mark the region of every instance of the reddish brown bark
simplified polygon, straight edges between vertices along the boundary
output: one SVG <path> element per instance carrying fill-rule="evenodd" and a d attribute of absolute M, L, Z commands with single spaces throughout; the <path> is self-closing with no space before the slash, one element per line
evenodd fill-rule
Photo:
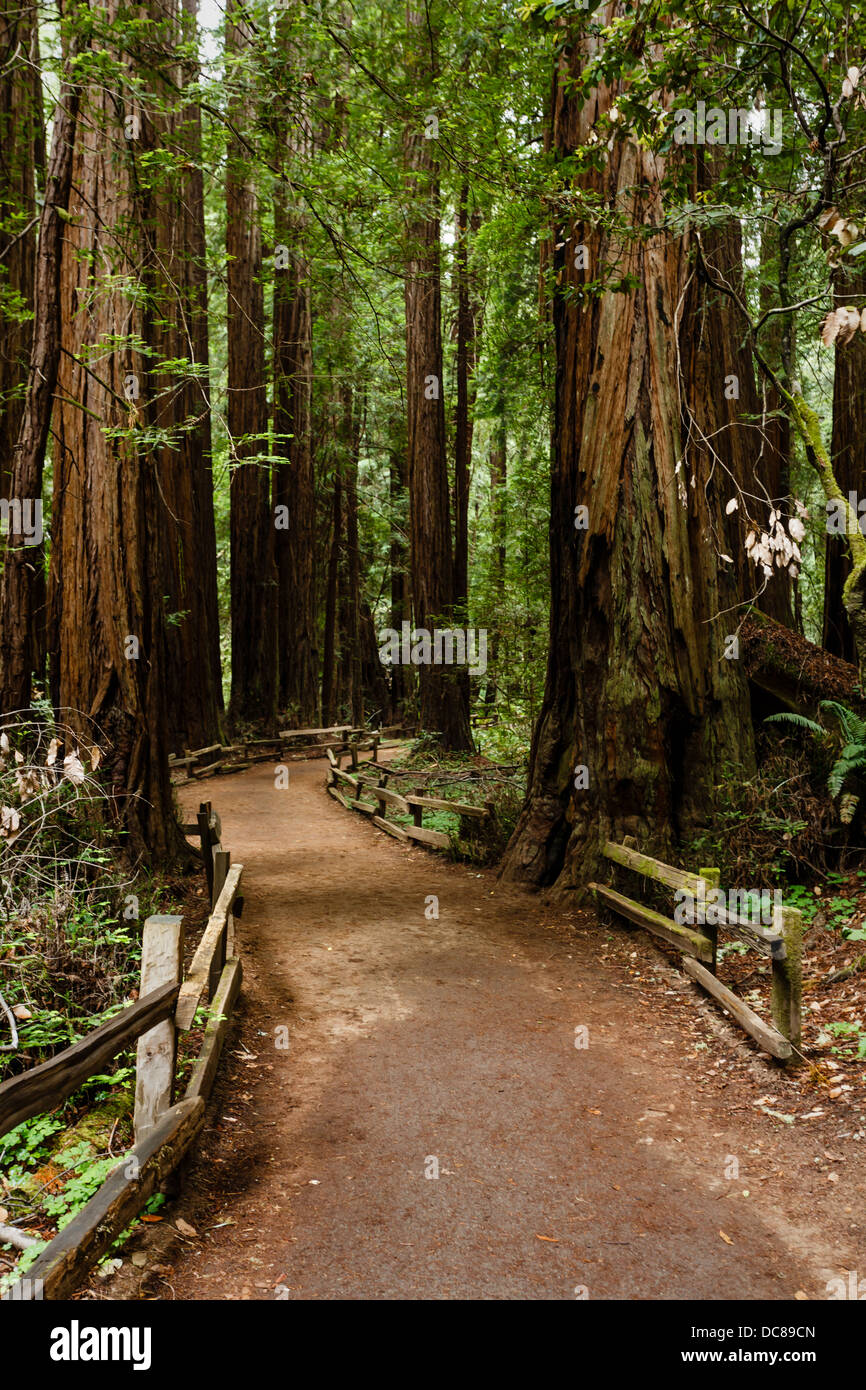
<path fill-rule="evenodd" d="M 223 706 L 220 649 L 208 369 L 207 280 L 201 152 L 201 115 L 196 103 L 173 110 L 172 93 L 195 79 L 195 69 L 178 63 L 153 78 L 166 106 L 144 112 L 143 141 L 172 151 L 179 167 L 166 180 L 157 174 L 149 184 L 141 180 L 146 206 L 149 255 L 142 274 L 152 294 L 147 327 L 148 338 L 166 361 L 189 361 L 193 370 L 153 368 L 149 375 L 145 412 L 150 423 L 173 434 L 172 445 L 157 451 L 155 458 L 161 503 L 159 532 L 161 545 L 162 595 L 166 618 L 166 688 L 170 747 L 174 751 L 205 746 L 221 738 Z M 180 41 L 194 32 L 195 0 L 163 0 L 153 8 L 168 32 Z"/>
<path fill-rule="evenodd" d="M 161 509 L 155 457 L 139 439 L 146 401 L 129 399 L 129 380 L 146 381 L 148 360 L 135 344 L 146 339 L 147 323 L 139 300 L 125 289 L 149 254 L 144 230 L 146 218 L 136 175 L 137 137 L 127 138 L 124 96 L 101 78 L 82 93 L 83 118 L 76 125 L 69 206 L 60 270 L 62 333 L 55 416 L 54 493 L 51 568 L 51 681 L 54 704 L 87 746 L 95 732 L 107 755 L 103 769 L 119 824 L 125 828 L 132 853 L 161 862 L 181 852 L 168 774 L 162 574 L 158 532 Z M 117 23 L 117 4 L 109 0 L 100 16 L 109 24 Z M 106 353 L 105 341 L 119 344 Z"/>
<path fill-rule="evenodd" d="M 557 368 L 554 455 L 551 501 L 551 630 L 545 698 L 533 739 L 528 797 L 504 863 L 505 874 L 566 889 L 596 873 L 603 840 L 634 834 L 642 847 L 669 850 L 674 840 L 709 812 L 726 764 L 752 761 L 747 684 L 736 662 L 723 658 L 731 618 L 717 616 L 738 600 L 737 586 L 718 553 L 732 553 L 724 511 L 731 483 L 689 431 L 707 384 L 723 400 L 722 364 L 735 354 L 734 342 L 721 343 L 730 318 L 716 322 L 716 298 L 692 274 L 690 239 L 658 235 L 647 239 L 598 230 L 597 219 L 578 224 L 565 214 L 555 236 L 557 290 L 553 307 Z M 663 216 L 660 161 L 627 136 L 615 143 L 603 171 L 586 174 L 580 184 L 619 208 L 631 227 L 660 226 Z M 551 122 L 552 147 L 563 157 L 585 142 L 598 114 L 609 109 L 617 90 L 600 87 L 584 105 L 571 84 L 595 38 L 567 41 L 558 59 Z M 585 282 L 607 274 L 622 287 L 590 295 Z M 575 528 L 575 506 L 588 507 L 588 525 Z M 575 247 L 589 249 L 589 266 L 581 269 Z M 688 412 L 681 417 L 679 371 Z M 714 446 L 727 449 L 725 433 Z"/>
<path fill-rule="evenodd" d="M 37 148 L 42 137 L 41 89 L 40 73 L 30 63 L 36 34 L 37 7 L 22 0 L 0 0 L 0 498 L 11 497 L 13 452 L 24 410 L 23 386 L 27 379 L 33 324 L 31 317 L 34 295 L 37 209 L 35 200 Z"/>
<path fill-rule="evenodd" d="M 32 337 L 26 395 L 12 465 L 10 495 L 20 499 L 42 499 L 43 468 L 61 352 L 61 260 L 65 213 L 68 207 L 79 95 L 76 87 L 64 83 L 54 114 L 51 155 L 46 181 L 39 230 Z M 43 545 L 29 547 L 13 534 L 9 541 L 0 582 L 0 710 L 26 709 L 31 701 L 31 675 L 41 664 L 46 611 Z"/>
<path fill-rule="evenodd" d="M 866 494 L 866 340 L 859 332 L 846 344 L 835 348 L 831 458 L 836 479 L 844 496 L 853 491 L 860 498 Z M 844 585 L 851 571 L 849 549 L 843 536 L 826 535 L 825 582 L 822 644 L 827 650 L 849 662 L 856 663 L 857 657 L 853 635 L 843 599 Z M 835 299 L 838 304 L 864 304 L 866 293 L 866 275 L 860 274 L 836 280 Z"/>
<path fill-rule="evenodd" d="M 425 125 L 419 116 L 411 118 L 404 131 L 404 159 L 409 207 L 405 283 L 408 481 L 410 513 L 412 595 L 416 628 L 429 630 L 452 626 L 453 576 L 443 385 L 439 195 L 439 178 L 433 151 L 435 140 L 425 138 Z M 418 666 L 420 719 L 423 728 L 440 732 L 445 748 L 472 749 L 472 739 L 457 670 L 443 665 L 423 664 Z M 430 15 L 407 10 L 406 67 L 415 91 L 430 85 L 435 68 L 435 36 L 430 26 Z"/>
<path fill-rule="evenodd" d="M 277 700 L 276 570 L 274 560 L 275 520 L 271 510 L 270 468 L 261 456 L 268 453 L 268 411 L 265 368 L 261 238 L 257 192 L 252 175 L 248 150 L 239 136 L 231 136 L 226 169 L 228 384 L 227 424 L 232 443 L 230 495 L 231 513 L 231 632 L 232 666 L 230 715 L 232 722 L 271 727 L 276 721 Z M 230 53 L 242 54 L 252 41 L 252 26 L 242 6 L 232 2 L 227 13 L 226 46 Z M 232 97 L 230 114 L 234 131 L 248 129 L 254 117 L 252 97 L 243 89 Z"/>

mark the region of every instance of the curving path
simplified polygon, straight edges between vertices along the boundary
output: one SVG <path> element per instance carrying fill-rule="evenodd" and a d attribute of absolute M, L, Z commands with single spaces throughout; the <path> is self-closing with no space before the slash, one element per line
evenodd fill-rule
<path fill-rule="evenodd" d="M 173 1214 L 196 1232 L 173 1250 L 157 1295 L 171 1298 L 412 1299 L 573 1299 L 583 1289 L 591 1299 L 791 1299 L 798 1289 L 820 1298 L 829 1275 L 856 1258 L 862 1235 L 844 1211 L 851 1192 L 826 1192 L 810 1163 L 815 1142 L 755 1111 L 753 1099 L 786 1084 L 676 984 L 668 967 L 645 939 L 577 915 L 577 929 L 528 893 L 498 886 L 494 877 L 392 841 L 325 795 L 323 762 L 291 764 L 290 787 L 276 791 L 268 766 L 183 791 L 188 809 L 207 794 L 222 816 L 223 841 L 245 865 L 245 914 L 238 927 L 246 977 L 239 1023 L 224 1055 L 214 1114 Z M 589 1047 L 575 1048 L 575 1027 L 587 1027 Z M 725 1179 L 732 1154 L 739 1162 L 740 1180 Z"/>

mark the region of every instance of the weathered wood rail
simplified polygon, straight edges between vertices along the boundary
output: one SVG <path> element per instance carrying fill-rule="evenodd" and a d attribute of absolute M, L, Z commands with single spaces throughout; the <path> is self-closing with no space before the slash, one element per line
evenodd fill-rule
<path fill-rule="evenodd" d="M 621 843 L 607 842 L 601 853 L 613 864 L 690 897 L 697 903 L 711 895 L 701 922 L 688 927 L 606 885 L 592 883 L 588 885 L 599 900 L 621 916 L 664 940 L 684 954 L 684 969 L 689 976 L 718 1001 L 731 1017 L 771 1055 L 784 1062 L 794 1060 L 801 1040 L 801 980 L 802 918 L 798 908 L 774 907 L 772 930 L 756 924 L 743 912 L 730 910 L 716 901 L 712 891 L 719 889 L 720 871 L 716 868 L 701 868 L 696 872 L 679 869 L 639 852 L 632 840 Z M 772 972 L 771 1005 L 773 1024 L 769 1024 L 717 978 L 719 929 L 738 936 L 747 946 L 770 958 Z"/>
<path fill-rule="evenodd" d="M 388 772 L 385 768 L 377 769 L 378 776 L 365 775 L 360 769 L 356 745 L 348 748 L 353 768 L 351 773 L 340 767 L 341 750 L 330 746 L 326 749 L 329 765 L 327 775 L 327 792 L 346 808 L 368 816 L 376 827 L 402 842 L 415 841 L 433 849 L 449 849 L 451 837 L 444 832 L 423 826 L 422 820 L 425 809 L 450 812 L 461 819 L 488 821 L 495 816 L 494 802 L 487 802 L 484 807 L 419 794 L 400 794 L 387 786 Z M 387 818 L 389 808 L 412 818 L 412 824 L 398 825 Z M 372 800 L 364 801 L 360 798 L 365 790 Z M 345 794 L 341 786 L 351 790 L 352 796 Z M 377 752 L 375 748 L 372 756 L 375 763 Z"/>
<path fill-rule="evenodd" d="M 184 1158 L 204 1124 L 205 1106 L 216 1078 L 218 1063 L 242 980 L 242 965 L 235 951 L 234 916 L 241 913 L 242 864 L 230 866 L 230 855 L 212 837 L 220 822 L 206 802 L 189 833 L 206 832 L 213 908 L 185 979 L 183 975 L 183 922 L 180 916 L 150 916 L 143 925 L 140 999 L 58 1055 L 0 1085 L 0 1137 L 30 1117 L 56 1108 L 116 1055 L 137 1041 L 134 1142 L 87 1204 L 45 1248 L 23 1276 L 4 1296 L 4 1300 L 61 1299 L 69 1297 L 94 1265 Z M 177 1034 L 192 1027 L 199 1007 L 210 1005 L 203 1041 L 182 1099 L 175 1099 Z"/>
<path fill-rule="evenodd" d="M 182 755 L 169 754 L 170 772 L 174 785 L 183 785 L 191 781 L 243 771 L 258 763 L 290 756 L 324 756 L 325 740 L 338 741 L 342 751 L 354 751 L 355 761 L 359 750 L 393 745 L 385 742 L 388 736 L 403 732 L 403 726 L 390 726 L 369 732 L 350 723 L 322 728 L 304 728 L 283 730 L 270 738 L 247 739 L 230 745 L 214 744 L 196 750 L 184 749 Z"/>

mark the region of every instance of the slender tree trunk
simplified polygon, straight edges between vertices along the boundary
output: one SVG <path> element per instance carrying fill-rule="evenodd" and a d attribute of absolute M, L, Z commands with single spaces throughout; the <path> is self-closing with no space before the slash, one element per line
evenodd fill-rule
<path fill-rule="evenodd" d="M 54 114 L 52 145 L 39 230 L 31 353 L 26 395 L 14 455 L 10 495 L 20 499 L 41 500 L 45 457 L 61 352 L 61 286 L 60 275 L 65 213 L 68 209 L 79 96 L 77 87 L 64 83 Z M 32 672 L 41 666 L 46 604 L 43 545 L 24 547 L 22 538 L 11 534 L 0 582 L 0 710 L 26 709 L 30 704 Z"/>
<path fill-rule="evenodd" d="M 432 151 L 435 141 L 425 138 L 426 129 L 419 116 L 408 123 L 404 133 L 404 158 L 410 206 L 407 234 L 405 293 L 407 365 L 407 429 L 412 591 L 416 628 L 432 631 L 452 624 L 453 572 L 443 386 L 439 196 L 438 172 Z M 420 719 L 423 728 L 439 731 L 445 748 L 468 751 L 473 746 L 466 710 L 456 672 L 447 666 L 423 663 L 418 666 Z M 407 10 L 406 64 L 413 92 L 429 89 L 435 74 L 435 48 L 429 14 Z"/>
<path fill-rule="evenodd" d="M 474 376 L 478 353 L 476 307 L 472 302 L 468 247 L 470 221 L 468 213 L 469 184 L 463 183 L 458 201 L 455 255 L 457 290 L 457 390 L 455 432 L 455 471 L 454 494 L 455 519 L 454 568 L 454 610 L 457 620 L 464 626 L 468 625 L 469 570 L 469 517 L 470 483 L 475 394 Z M 468 722 L 470 711 L 470 680 L 467 668 L 460 672 L 459 684 Z M 471 221 L 472 232 L 476 232 L 481 220 L 474 214 Z"/>
<path fill-rule="evenodd" d="M 274 323 L 274 423 L 277 451 L 287 459 L 275 469 L 275 502 L 288 508 L 288 529 L 277 531 L 277 563 L 279 590 L 279 634 L 280 704 L 301 727 L 318 723 L 318 640 L 315 598 L 315 491 L 311 429 L 311 399 L 313 370 L 310 268 L 303 247 L 303 231 L 298 219 L 289 216 L 283 199 L 277 203 L 277 237 L 280 248 L 288 252 L 288 266 L 275 272 Z"/>
<path fill-rule="evenodd" d="M 249 154 L 239 138 L 230 137 L 226 172 L 228 361 L 228 429 L 232 444 L 231 504 L 231 626 L 232 668 L 230 714 L 233 725 L 243 722 L 269 727 L 275 723 L 277 702 L 276 570 L 274 560 L 275 519 L 271 512 L 269 465 L 258 456 L 267 454 L 268 412 L 265 380 L 264 317 L 261 238 L 257 192 L 251 175 Z M 229 54 L 243 54 L 252 42 L 252 28 L 243 6 L 232 0 L 227 13 L 226 44 Z M 250 129 L 254 118 L 254 102 L 244 89 L 231 97 L 230 114 L 234 130 Z"/>
<path fill-rule="evenodd" d="M 791 492 L 791 429 L 790 420 L 777 391 L 770 383 L 763 383 L 763 410 L 765 421 L 759 456 L 754 468 L 756 487 L 751 488 L 762 496 L 765 489 L 769 502 L 776 503 L 781 512 Z M 758 608 L 787 627 L 795 626 L 792 608 L 792 581 L 786 570 L 778 570 L 758 597 Z M 761 337 L 762 352 L 775 372 L 781 369 L 781 316 L 775 315 L 768 320 Z M 772 307 L 774 297 L 767 283 L 772 269 L 769 257 L 773 242 L 769 235 L 761 235 L 761 266 L 762 272 L 761 313 Z M 765 500 L 764 511 L 770 504 Z"/>
<path fill-rule="evenodd" d="M 322 683 L 323 723 L 325 727 L 330 727 L 338 720 L 336 647 L 339 562 L 341 545 L 342 519 L 342 479 L 339 466 L 335 471 L 333 479 L 332 510 L 332 526 L 328 562 L 325 615 Z"/>
<path fill-rule="evenodd" d="M 146 381 L 149 360 L 137 343 L 149 348 L 146 317 L 139 298 L 125 289 L 147 259 L 146 206 L 139 193 L 146 172 L 140 161 L 146 124 L 131 128 L 123 112 L 140 115 L 137 105 L 100 76 L 83 91 L 73 153 L 69 218 L 64 229 L 60 269 L 61 349 L 55 416 L 54 491 L 51 565 L 51 677 L 53 701 L 63 719 L 77 731 L 84 751 L 95 740 L 107 752 L 102 771 L 111 790 L 117 821 L 126 830 L 133 855 L 166 862 L 182 851 L 168 775 L 164 627 L 159 537 L 161 506 L 155 458 L 138 438 L 148 400 L 130 392 L 130 383 Z M 115 0 L 109 0 L 100 17 L 109 24 L 119 22 Z M 106 355 L 105 342 L 118 344 Z"/>
<path fill-rule="evenodd" d="M 505 578 L 507 523 L 507 435 L 504 399 L 501 399 L 495 439 L 489 450 L 492 532 L 491 540 L 492 562 L 491 587 L 495 617 L 488 656 L 488 674 L 485 692 L 485 705 L 495 705 L 497 693 L 497 672 L 501 656 L 502 622 L 506 601 Z"/>
<path fill-rule="evenodd" d="M 360 627 L 361 575 L 358 524 L 358 459 L 360 443 L 360 418 L 355 411 L 352 387 L 345 383 L 341 389 L 342 417 L 342 451 L 345 461 L 346 527 L 346 544 L 348 587 L 346 614 L 347 626 L 345 632 L 352 722 L 359 727 L 364 724 L 364 699 L 363 692 Z"/>
<path fill-rule="evenodd" d="M 391 517 L 391 534 L 389 560 L 390 568 L 390 625 L 398 633 L 402 631 L 402 622 L 411 620 L 411 607 L 407 566 L 406 525 L 406 460 L 404 439 L 398 438 L 393 443 L 389 453 L 389 486 Z M 403 720 L 410 670 L 398 662 L 390 667 L 390 717 L 395 723 Z"/>
<path fill-rule="evenodd" d="M 835 363 L 831 451 L 834 474 L 845 497 L 851 490 L 861 497 L 866 487 L 866 340 L 857 332 L 849 343 L 835 347 Z M 843 599 L 843 589 L 851 570 L 850 552 L 844 538 L 828 534 L 826 538 L 824 603 L 822 645 L 829 651 L 856 665 L 858 659 L 852 630 Z M 843 283 L 837 280 L 834 298 L 838 304 L 859 303 L 866 292 L 866 273 L 852 276 Z"/>
<path fill-rule="evenodd" d="M 41 76 L 29 61 L 36 33 L 37 7 L 26 0 L 0 0 L 0 290 L 4 299 L 0 320 L 0 499 L 16 495 L 12 489 L 13 450 L 25 408 L 21 390 L 27 378 L 33 326 L 27 317 L 34 300 L 37 207 L 35 199 L 37 154 L 42 137 Z"/>
<path fill-rule="evenodd" d="M 564 888 L 585 882 L 598 869 L 603 841 L 633 834 L 643 848 L 668 852 L 677 836 L 711 816 L 716 787 L 729 764 L 753 765 L 747 685 L 737 663 L 723 657 L 730 617 L 717 617 L 740 597 L 719 553 L 731 554 L 724 509 L 730 487 L 704 443 L 682 445 L 691 418 L 700 417 L 699 389 L 712 386 L 712 401 L 723 398 L 723 364 L 734 353 L 735 341 L 722 343 L 723 324 L 692 269 L 689 237 L 627 237 L 572 220 L 565 211 L 556 236 L 554 309 L 557 374 L 551 514 L 552 605 L 547 680 L 541 715 L 533 737 L 528 796 L 504 863 L 505 875 Z M 626 136 L 613 145 L 605 170 L 584 174 L 577 185 L 629 212 L 633 227 L 662 226 L 661 161 Z M 610 109 L 618 90 L 600 87 L 584 104 L 573 87 L 594 37 L 567 37 L 557 61 L 551 124 L 552 148 L 563 158 L 585 143 L 598 114 Z M 591 295 L 585 283 L 605 276 L 608 266 L 617 281 L 638 287 Z M 574 251 L 580 244 L 589 248 L 588 267 Z M 728 447 L 726 434 L 714 442 L 717 451 Z M 688 418 L 681 419 L 680 388 Z"/>

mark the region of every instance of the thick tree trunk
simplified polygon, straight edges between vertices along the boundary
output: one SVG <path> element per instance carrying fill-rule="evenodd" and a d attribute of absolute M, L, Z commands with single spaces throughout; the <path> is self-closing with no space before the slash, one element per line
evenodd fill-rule
<path fill-rule="evenodd" d="M 172 751 L 201 747 L 221 739 L 223 714 L 208 371 L 207 272 L 205 243 L 200 110 L 194 102 L 179 110 L 172 110 L 172 91 L 195 81 L 196 71 L 179 63 L 168 72 L 174 84 L 164 86 L 165 113 L 155 109 L 148 117 L 145 137 L 159 147 L 171 149 L 182 164 L 167 187 L 164 179 L 151 185 L 147 224 L 155 230 L 143 278 L 152 294 L 148 338 L 168 362 L 189 361 L 193 369 L 152 370 L 149 376 L 146 415 L 156 429 L 175 430 L 172 445 L 155 453 L 161 503 L 159 532 L 162 545 L 162 593 L 166 616 L 166 683 L 169 741 Z M 181 41 L 195 34 L 195 0 L 169 0 L 160 7 L 165 21 Z"/>
<path fill-rule="evenodd" d="M 101 78 L 85 90 L 75 136 L 68 221 L 64 232 L 60 276 L 62 337 L 55 417 L 54 494 L 51 569 L 51 680 L 53 701 L 63 719 L 79 733 L 84 751 L 95 740 L 107 751 L 102 772 L 110 788 L 118 822 L 127 832 L 130 851 L 152 861 L 167 861 L 182 850 L 174 814 L 167 759 L 164 622 L 159 537 L 161 506 L 155 456 L 137 439 L 147 403 L 130 394 L 130 382 L 146 382 L 149 358 L 137 346 L 146 339 L 147 322 L 139 299 L 128 295 L 125 282 L 136 278 L 149 253 L 145 235 L 146 208 L 141 200 L 140 135 L 124 124 L 124 96 Z M 102 17 L 109 23 L 118 23 L 115 1 L 109 0 Z M 104 343 L 118 344 L 108 354 Z"/>
<path fill-rule="evenodd" d="M 565 218 L 556 233 L 554 318 L 557 370 L 551 517 L 552 610 L 547 682 L 541 715 L 533 738 L 528 797 L 504 862 L 505 875 L 563 889 L 583 883 L 598 870 L 602 842 L 633 834 L 643 847 L 669 852 L 676 838 L 711 814 L 714 790 L 729 763 L 752 764 L 748 695 L 743 672 L 723 655 L 732 618 L 720 617 L 739 597 L 719 553 L 732 553 L 723 509 L 732 486 L 689 424 L 722 408 L 699 400 L 702 389 L 723 400 L 723 365 L 734 353 L 730 316 L 718 321 L 716 303 L 692 274 L 689 239 L 625 237 Z M 581 185 L 626 213 L 633 227 L 662 225 L 661 162 L 627 136 L 613 146 L 605 170 L 585 175 Z M 572 89 L 592 37 L 565 44 L 558 60 L 551 127 L 554 151 L 565 158 L 586 141 L 598 113 L 610 109 L 616 92 L 602 87 L 584 105 Z M 592 296 L 584 284 L 610 273 L 624 288 Z M 580 244 L 589 248 L 588 267 L 574 251 Z M 719 454 L 728 447 L 725 433 L 712 443 Z M 688 418 L 680 419 L 680 389 Z"/>
<path fill-rule="evenodd" d="M 277 689 L 276 570 L 274 560 L 275 519 L 271 512 L 269 465 L 259 456 L 267 454 L 268 414 L 265 369 L 261 237 L 257 194 L 250 168 L 249 154 L 239 138 L 230 138 L 226 171 L 228 383 L 227 423 L 231 442 L 231 630 L 232 664 L 230 721 L 272 728 L 276 720 Z M 226 43 L 228 52 L 241 55 L 250 45 L 253 31 L 242 6 L 233 0 L 227 12 Z M 230 113 L 235 130 L 249 129 L 254 117 L 253 100 L 245 90 L 232 98 Z"/>
<path fill-rule="evenodd" d="M 831 450 L 834 474 L 842 492 L 846 497 L 851 490 L 860 498 L 866 490 L 866 340 L 857 332 L 849 343 L 835 348 L 835 364 Z M 857 662 L 854 638 L 843 598 L 844 585 L 851 571 L 850 551 L 844 537 L 827 535 L 825 555 L 825 582 L 822 645 L 830 652 L 849 662 Z M 866 275 L 860 274 L 836 282 L 834 297 L 839 304 L 859 303 L 866 292 Z"/>
<path fill-rule="evenodd" d="M 408 481 L 410 512 L 412 595 L 416 628 L 429 631 L 452 626 L 453 576 L 443 383 L 439 195 L 438 173 L 432 151 L 436 141 L 426 138 L 425 126 L 419 116 L 410 119 L 404 133 L 404 157 L 408 193 L 407 260 L 405 280 Z M 467 751 L 474 746 L 456 668 L 424 662 L 418 666 L 421 727 L 440 732 L 444 748 Z M 407 69 L 414 92 L 430 86 L 435 69 L 435 39 L 431 39 L 430 15 L 407 10 Z"/>
<path fill-rule="evenodd" d="M 45 457 L 61 351 L 61 289 L 60 274 L 65 215 L 68 209 L 79 96 L 77 88 L 64 83 L 55 109 L 51 153 L 40 220 L 36 273 L 33 332 L 26 395 L 14 453 L 11 480 L 11 495 L 20 499 L 41 500 Z M 10 534 L 0 585 L 0 710 L 26 709 L 30 705 L 32 673 L 41 666 L 46 603 L 43 545 L 24 547 L 23 538 Z"/>

